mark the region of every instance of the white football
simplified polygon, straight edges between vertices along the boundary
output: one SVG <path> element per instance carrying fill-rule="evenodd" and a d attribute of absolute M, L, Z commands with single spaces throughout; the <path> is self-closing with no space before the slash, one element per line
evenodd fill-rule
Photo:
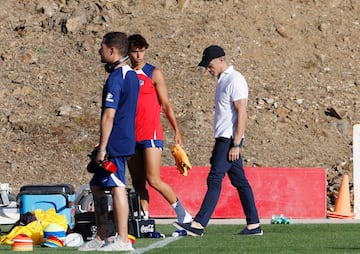
<path fill-rule="evenodd" d="M 64 241 L 64 246 L 69 247 L 79 247 L 83 245 L 84 243 L 84 241 L 82 235 L 78 233 L 71 233 L 67 235 Z"/>

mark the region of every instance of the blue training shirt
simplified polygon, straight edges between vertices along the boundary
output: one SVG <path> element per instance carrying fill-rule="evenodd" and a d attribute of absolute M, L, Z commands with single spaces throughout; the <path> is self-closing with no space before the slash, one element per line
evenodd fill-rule
<path fill-rule="evenodd" d="M 107 146 L 107 149 L 110 155 L 114 157 L 123 156 L 129 156 L 135 153 L 135 122 L 136 112 L 139 90 L 139 81 L 136 72 L 131 69 L 129 65 L 125 65 L 114 70 L 109 76 L 103 88 L 102 103 L 102 108 L 112 108 L 116 110 L 113 126 Z"/>

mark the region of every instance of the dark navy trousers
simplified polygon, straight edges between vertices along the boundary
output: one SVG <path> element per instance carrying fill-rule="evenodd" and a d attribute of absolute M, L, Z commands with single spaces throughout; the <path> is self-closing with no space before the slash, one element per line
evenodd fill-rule
<path fill-rule="evenodd" d="M 247 224 L 252 224 L 259 223 L 259 219 L 257 209 L 255 205 L 254 197 L 252 189 L 245 175 L 242 158 L 241 155 L 237 161 L 232 162 L 228 160 L 228 152 L 232 145 L 233 140 L 226 138 L 216 138 L 215 144 L 213 152 L 210 160 L 211 166 L 207 179 L 207 186 L 208 188 L 199 211 L 193 221 L 199 222 L 202 226 L 206 227 L 213 213 L 218 202 L 222 186 L 222 182 L 227 172 L 232 185 L 237 189 L 246 219 Z M 233 204 L 227 204 L 230 206 Z"/>

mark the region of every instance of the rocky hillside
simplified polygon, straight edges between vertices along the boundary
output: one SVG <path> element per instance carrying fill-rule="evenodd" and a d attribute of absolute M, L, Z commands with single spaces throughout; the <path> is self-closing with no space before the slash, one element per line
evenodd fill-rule
<path fill-rule="evenodd" d="M 233 64 L 247 79 L 251 91 L 248 106 L 249 119 L 243 156 L 246 166 L 287 167 L 320 167 L 328 170 L 328 183 L 329 205 L 332 205 L 342 174 L 352 172 L 352 126 L 360 122 L 360 57 L 359 28 L 360 2 L 352 0 L 276 0 L 272 1 L 250 0 L 145 0 L 141 1 L 103 0 L 32 0 L 20 1 L 10 0 L 3 2 L 0 11 L 0 68 L 0 138 L 2 146 L 0 153 L 1 182 L 9 182 L 14 191 L 24 184 L 68 182 L 77 187 L 89 181 L 90 175 L 84 170 L 88 160 L 87 154 L 97 142 L 101 90 L 106 74 L 99 59 L 98 50 L 102 36 L 109 31 L 119 31 L 144 34 L 150 44 L 147 60 L 164 70 L 168 84 L 170 96 L 182 130 L 186 148 L 193 165 L 209 165 L 209 157 L 213 143 L 212 132 L 214 80 L 201 69 L 196 67 L 204 48 L 211 44 L 219 44 L 225 48 L 228 62 Z M 163 165 L 174 165 L 168 148 L 172 145 L 172 130 L 165 120 L 166 148 L 163 158 Z"/>

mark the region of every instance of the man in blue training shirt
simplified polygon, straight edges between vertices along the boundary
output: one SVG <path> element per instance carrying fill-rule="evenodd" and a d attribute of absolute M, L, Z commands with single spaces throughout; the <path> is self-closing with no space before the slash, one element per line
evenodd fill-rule
<path fill-rule="evenodd" d="M 78 249 L 81 251 L 126 251 L 133 250 L 132 245 L 128 238 L 128 217 L 129 209 L 126 188 L 125 167 L 128 157 L 135 153 L 135 121 L 136 111 L 139 89 L 139 81 L 136 73 L 126 64 L 128 49 L 128 40 L 125 33 L 117 32 L 111 32 L 106 34 L 103 38 L 99 52 L 102 62 L 106 64 L 105 69 L 110 73 L 103 88 L 101 120 L 100 127 L 100 138 L 99 143 L 96 148 L 96 162 L 102 162 L 106 157 L 116 165 L 117 169 L 114 173 L 101 169 L 96 172 L 90 182 L 90 186 L 94 201 L 96 220 L 98 230 L 95 238 Z M 113 200 L 113 206 L 114 218 L 118 235 L 112 243 L 106 240 L 110 236 L 112 227 L 109 227 L 108 216 L 108 204 L 105 190 L 110 190 Z"/>

